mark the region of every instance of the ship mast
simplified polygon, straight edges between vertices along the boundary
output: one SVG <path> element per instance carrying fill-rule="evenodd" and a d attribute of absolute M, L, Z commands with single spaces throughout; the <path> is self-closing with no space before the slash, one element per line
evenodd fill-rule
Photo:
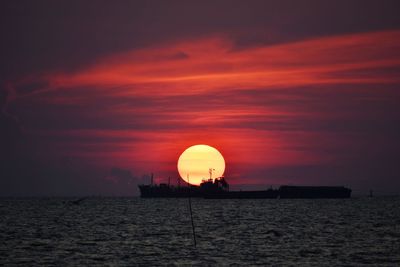
<path fill-rule="evenodd" d="M 212 174 L 214 170 L 215 172 L 215 169 L 213 168 L 209 168 L 209 172 L 210 178 L 208 179 L 212 180 Z"/>

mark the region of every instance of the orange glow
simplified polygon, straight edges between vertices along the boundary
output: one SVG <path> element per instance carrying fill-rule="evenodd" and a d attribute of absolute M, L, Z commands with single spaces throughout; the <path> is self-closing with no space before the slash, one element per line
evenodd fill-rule
<path fill-rule="evenodd" d="M 210 146 L 206 145 L 195 145 L 186 149 L 179 157 L 177 166 L 180 176 L 187 182 L 193 185 L 199 185 L 203 179 L 208 179 L 211 175 L 213 179 L 214 178 L 221 177 L 225 170 L 225 161 L 221 153 L 216 149 Z"/>
<path fill-rule="evenodd" d="M 379 72 L 366 75 L 362 73 L 378 68 L 390 68 L 400 65 L 399 46 L 400 31 L 383 31 L 377 32 L 353 34 L 305 40 L 286 44 L 270 45 L 251 47 L 242 50 L 236 49 L 233 41 L 223 37 L 213 37 L 156 46 L 149 48 L 122 53 L 101 59 L 95 64 L 71 73 L 48 73 L 40 77 L 49 85 L 41 91 L 54 90 L 69 90 L 74 87 L 92 87 L 103 95 L 118 96 L 147 96 L 151 95 L 166 96 L 189 95 L 208 92 L 215 92 L 228 89 L 232 91 L 253 88 L 261 90 L 304 86 L 334 84 L 391 84 L 400 82 L 397 75 L 383 75 Z"/>
<path fill-rule="evenodd" d="M 172 43 L 161 43 L 156 46 L 126 51 L 96 60 L 93 64 L 68 72 L 49 72 L 27 77 L 17 82 L 14 87 L 32 84 L 41 84 L 41 88 L 25 93 L 20 99 L 44 108 L 53 108 L 61 112 L 68 126 L 58 125 L 53 131 L 35 132 L 36 136 L 50 140 L 56 152 L 66 157 L 83 159 L 94 165 L 133 168 L 137 174 L 156 172 L 159 177 L 175 177 L 176 173 L 176 160 L 184 149 L 194 144 L 208 144 L 219 149 L 229 164 L 224 172 L 233 185 L 236 181 L 256 182 L 256 175 L 264 179 L 264 173 L 254 171 L 292 166 L 328 165 L 338 160 L 337 148 L 344 144 L 352 145 L 353 131 L 367 128 L 371 121 L 388 114 L 384 107 L 399 99 L 398 85 L 400 81 L 398 71 L 400 64 L 400 30 L 341 35 L 302 40 L 289 43 L 240 47 L 223 35 L 193 40 L 182 40 Z M 209 178 L 208 169 L 214 166 L 203 166 L 199 180 L 189 173 L 191 182 L 198 184 L 202 178 Z M 179 173 L 185 181 L 188 170 Z M 360 129 L 352 125 L 351 121 L 360 123 Z M 39 113 L 43 117 L 54 123 L 53 119 Z"/>

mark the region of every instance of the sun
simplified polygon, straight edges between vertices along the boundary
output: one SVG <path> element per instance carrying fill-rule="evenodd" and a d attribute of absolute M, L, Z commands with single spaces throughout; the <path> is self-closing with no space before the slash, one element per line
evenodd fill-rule
<path fill-rule="evenodd" d="M 225 161 L 222 155 L 218 150 L 213 147 L 203 144 L 195 145 L 188 148 L 180 155 L 177 165 L 178 171 L 182 179 L 189 183 L 193 185 L 198 185 L 205 179 L 209 179 L 211 174 L 211 178 L 214 179 L 223 176 L 225 169 Z"/>

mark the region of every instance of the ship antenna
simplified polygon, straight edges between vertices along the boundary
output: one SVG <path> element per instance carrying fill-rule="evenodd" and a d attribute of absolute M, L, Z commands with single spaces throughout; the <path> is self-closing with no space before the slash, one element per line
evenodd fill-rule
<path fill-rule="evenodd" d="M 210 181 L 211 179 L 212 181 L 212 172 L 216 170 L 213 168 L 209 168 Z"/>
<path fill-rule="evenodd" d="M 189 207 L 191 219 L 192 228 L 193 234 L 194 245 L 196 248 L 196 239 L 195 228 L 193 218 L 192 212 L 191 199 L 191 189 L 189 177 L 189 174 L 187 174 L 187 180 L 189 187 L 188 202 L 189 200 Z"/>

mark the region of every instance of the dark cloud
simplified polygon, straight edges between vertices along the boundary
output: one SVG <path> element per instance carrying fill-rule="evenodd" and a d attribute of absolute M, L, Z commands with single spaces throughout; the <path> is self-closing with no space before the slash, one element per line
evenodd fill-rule
<path fill-rule="evenodd" d="M 113 167 L 110 172 L 110 174 L 105 178 L 119 184 L 128 185 L 132 183 L 135 179 L 132 174 L 130 170 L 123 169 L 115 167 Z"/>
<path fill-rule="evenodd" d="M 21 128 L 16 118 L 7 112 L 7 105 L 8 101 L 9 89 L 4 85 L 0 85 L 0 160 L 4 160 L 7 158 L 13 157 L 14 150 L 17 142 L 21 134 Z"/>
<path fill-rule="evenodd" d="M 3 196 L 130 196 L 138 194 L 137 184 L 143 182 L 143 177 L 137 178 L 132 176 L 129 170 L 114 167 L 111 172 L 104 167 L 95 166 L 85 163 L 80 163 L 79 160 L 62 157 L 48 161 L 37 159 L 19 157 L 7 162 L 0 162 L 0 172 L 1 176 L 0 183 L 0 195 Z"/>
<path fill-rule="evenodd" d="M 215 117 L 215 124 L 219 124 L 221 119 L 225 122 L 218 127 L 229 128 L 250 128 L 268 130 L 302 131 L 349 132 L 379 133 L 394 136 L 400 132 L 399 121 L 399 110 L 398 105 L 400 98 L 396 85 L 382 87 L 382 85 L 323 85 L 291 88 L 255 89 L 238 89 L 189 95 L 165 96 L 121 96 L 99 95 L 94 88 L 85 94 L 80 89 L 65 93 L 55 92 L 49 92 L 49 98 L 61 96 L 67 99 L 77 97 L 85 98 L 81 104 L 69 103 L 50 103 L 42 104 L 30 98 L 20 99 L 14 104 L 19 116 L 25 119 L 24 123 L 28 128 L 41 130 L 95 129 L 124 130 L 174 130 L 184 128 L 200 129 L 206 125 L 201 123 L 191 124 L 192 119 L 204 116 L 204 111 L 212 112 Z M 82 138 L 88 142 L 106 140 L 103 136 Z M 121 137 L 120 141 L 135 141 L 133 137 Z M 258 109 L 257 113 L 246 113 L 249 108 Z M 269 114 L 268 109 L 278 110 L 282 113 Z M 59 140 L 55 135 L 48 140 Z M 80 137 L 65 137 L 65 142 L 72 138 Z M 192 116 L 184 116 L 188 112 L 192 112 Z"/>
<path fill-rule="evenodd" d="M 186 38 L 193 38 L 214 33 L 224 33 L 236 39 L 238 48 L 265 43 L 279 43 L 319 36 L 345 33 L 400 28 L 400 19 L 398 15 L 399 1 L 389 0 L 382 2 L 372 1 L 336 1 L 332 2 L 311 0 L 305 1 L 263 1 L 259 0 L 245 1 L 205 1 L 197 2 L 176 0 L 170 1 L 96 1 L 96 3 L 77 1 L 53 1 L 49 0 L 31 1 L 14 1 L 9 0 L 1 2 L 0 15 L 0 32 L 2 39 L 0 46 L 0 73 L 12 77 L 17 77 L 22 74 L 52 70 L 72 70 L 94 62 L 98 57 L 168 41 Z"/>
<path fill-rule="evenodd" d="M 170 59 L 185 59 L 189 58 L 189 55 L 181 51 L 182 52 L 179 52 L 171 56 Z"/>
<path fill-rule="evenodd" d="M 19 86 L 15 87 L 15 90 L 16 94 L 22 96 L 34 93 L 48 86 L 47 82 L 43 81 L 36 81 L 38 82 L 34 82 L 23 84 L 22 84 Z"/>
<path fill-rule="evenodd" d="M 131 171 L 132 170 L 116 167 L 112 167 L 108 175 L 105 176 L 105 179 L 109 185 L 110 192 L 113 192 L 114 194 L 127 196 L 136 195 L 138 194 L 138 189 L 137 184 L 147 184 L 149 181 L 149 175 L 134 176 Z"/>

